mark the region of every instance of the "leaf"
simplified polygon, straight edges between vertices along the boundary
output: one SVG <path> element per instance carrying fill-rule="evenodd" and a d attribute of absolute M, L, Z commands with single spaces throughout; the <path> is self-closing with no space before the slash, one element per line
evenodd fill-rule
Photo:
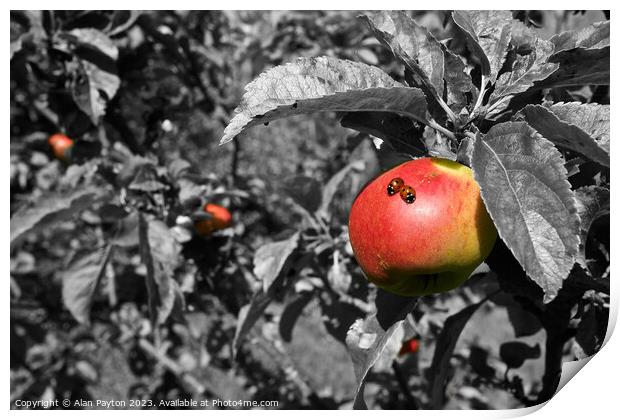
<path fill-rule="evenodd" d="M 539 318 L 532 312 L 524 309 L 524 307 L 515 298 L 516 294 L 502 292 L 492 298 L 493 303 L 503 306 L 506 310 L 511 325 L 514 331 L 515 337 L 520 338 L 526 336 L 530 336 L 535 334 L 543 328 Z M 500 277 L 503 273 L 495 273 Z"/>
<path fill-rule="evenodd" d="M 66 32 L 60 32 L 54 44 L 60 49 L 73 52 L 75 56 L 69 67 L 73 77 L 71 84 L 71 90 L 73 98 L 78 107 L 91 118 L 94 124 L 98 125 L 100 118 L 104 115 L 107 102 L 114 97 L 120 85 L 120 80 L 117 74 L 116 63 L 118 56 L 118 49 L 113 41 L 105 34 L 97 29 L 89 28 L 79 28 Z"/>
<path fill-rule="evenodd" d="M 577 86 L 590 84 L 599 85 L 610 85 L 610 21 L 595 23 L 586 28 L 576 31 L 568 31 L 554 36 L 549 40 L 554 46 L 554 53 L 549 60 L 560 65 L 559 70 L 539 84 L 539 88 Z"/>
<path fill-rule="evenodd" d="M 554 48 L 550 42 L 542 40 L 537 40 L 531 53 L 525 56 L 518 54 L 510 72 L 504 73 L 498 78 L 495 88 L 490 97 L 491 104 L 505 97 L 514 95 L 525 91 L 537 81 L 543 80 L 559 68 L 559 64 L 549 63 L 547 62 Z"/>
<path fill-rule="evenodd" d="M 534 46 L 539 39 L 534 29 L 528 26 L 519 20 L 513 19 L 512 22 L 511 35 L 511 39 L 510 43 L 514 48 L 518 54 L 522 54 L 532 50 Z"/>
<path fill-rule="evenodd" d="M 610 85 L 610 48 L 606 47 L 601 49 L 577 49 L 565 51 L 555 54 L 550 58 L 550 62 L 560 64 L 559 69 L 541 82 L 536 84 L 536 88 L 566 87 L 588 85 Z"/>
<path fill-rule="evenodd" d="M 440 334 L 437 340 L 431 365 L 428 370 L 429 374 L 429 385 L 431 405 L 434 409 L 438 409 L 443 408 L 445 396 L 444 391 L 450 366 L 450 360 L 460 335 L 471 317 L 476 311 L 480 307 L 489 299 L 485 298 L 478 303 L 471 305 L 447 318 Z"/>
<path fill-rule="evenodd" d="M 147 290 L 149 301 L 149 308 L 151 315 L 151 321 L 162 325 L 171 313 L 176 305 L 184 306 L 184 298 L 174 277 L 174 270 L 179 263 L 181 247 L 176 241 L 172 233 L 164 222 L 157 220 L 151 220 L 147 222 L 141 214 L 139 228 L 142 260 L 147 269 Z"/>
<path fill-rule="evenodd" d="M 172 311 L 176 302 L 184 300 L 174 276 L 174 270 L 179 263 L 181 247 L 170 230 L 164 222 L 157 220 L 149 221 L 148 236 L 155 272 L 155 281 L 158 287 L 160 302 L 158 317 L 159 322 L 163 324 Z"/>
<path fill-rule="evenodd" d="M 75 362 L 74 368 L 77 374 L 81 379 L 88 383 L 95 384 L 99 378 L 99 374 L 96 368 L 89 362 L 85 360 L 79 360 Z"/>
<path fill-rule="evenodd" d="M 10 59 L 23 48 L 24 44 L 29 44 L 40 45 L 48 37 L 42 25 L 42 12 L 30 10 L 28 11 L 18 11 L 12 10 L 10 14 Z"/>
<path fill-rule="evenodd" d="M 517 341 L 511 341 L 502 343 L 499 350 L 500 357 L 509 369 L 520 368 L 526 360 L 539 358 L 541 355 L 541 350 L 539 342 L 531 346 L 525 343 Z"/>
<path fill-rule="evenodd" d="M 11 58 L 11 61 L 15 54 L 22 50 L 22 36 L 20 36 L 14 39 L 11 39 L 10 46 L 10 60 Z M 12 36 L 14 34 L 11 34 L 11 38 Z"/>
<path fill-rule="evenodd" d="M 331 177 L 324 187 L 322 193 L 321 203 L 317 213 L 321 215 L 325 218 L 329 217 L 328 209 L 332 202 L 335 195 L 338 191 L 347 175 L 353 170 L 359 171 L 363 171 L 365 167 L 365 162 L 362 160 L 358 160 L 348 164 L 343 168 Z"/>
<path fill-rule="evenodd" d="M 130 248 L 138 246 L 140 244 L 139 231 L 139 218 L 137 212 L 133 211 L 124 218 L 117 222 L 117 230 L 113 239 L 112 240 L 113 245 L 125 248 Z"/>
<path fill-rule="evenodd" d="M 426 155 L 426 148 L 416 133 L 416 128 L 413 121 L 395 114 L 383 112 L 350 112 L 345 115 L 340 122 L 343 127 L 349 128 L 366 133 L 386 141 L 390 143 L 394 149 L 403 151 L 415 156 L 421 156 Z"/>
<path fill-rule="evenodd" d="M 308 176 L 300 175 L 296 175 L 286 180 L 284 184 L 284 192 L 290 196 L 297 203 L 311 213 L 315 212 L 319 208 L 322 188 L 321 183 L 316 179 Z"/>
<path fill-rule="evenodd" d="M 600 21 L 592 24 L 584 29 L 578 30 L 566 31 L 553 36 L 550 41 L 554 46 L 554 53 L 578 48 L 589 49 L 601 49 L 610 46 L 610 21 Z"/>
<path fill-rule="evenodd" d="M 503 64 L 511 38 L 512 16 L 509 11 L 494 11 L 490 10 L 476 11 L 459 10 L 453 12 L 452 16 L 456 24 L 465 32 L 471 52 L 480 62 L 482 69 L 482 75 L 489 76 L 488 79 L 491 83 L 494 83 Z"/>
<path fill-rule="evenodd" d="M 598 142 L 605 150 L 609 151 L 610 135 L 610 105 L 601 105 L 593 103 L 585 104 L 577 102 L 571 102 L 569 103 L 559 103 L 553 104 L 548 107 L 559 119 L 576 125 Z"/>
<path fill-rule="evenodd" d="M 473 345 L 470 350 L 468 361 L 471 366 L 472 370 L 478 375 L 482 377 L 487 379 L 491 379 L 495 378 L 496 374 L 495 369 L 488 364 L 488 357 L 489 355 L 487 350 L 483 348 L 476 345 Z"/>
<path fill-rule="evenodd" d="M 133 26 L 136 22 L 143 12 L 138 10 L 116 10 L 110 23 L 110 27 L 107 33 L 110 36 L 114 36 L 119 34 L 127 30 Z"/>
<path fill-rule="evenodd" d="M 465 137 L 461 142 L 458 149 L 456 161 L 465 165 L 471 167 L 471 163 L 473 154 L 474 144 L 474 140 L 469 137 Z"/>
<path fill-rule="evenodd" d="M 447 101 L 453 111 L 458 112 L 467 104 L 467 99 L 466 94 L 472 91 L 474 87 L 470 76 L 465 72 L 466 66 L 460 57 L 452 53 L 441 43 L 444 54 L 444 79 L 446 83 L 447 91 Z"/>
<path fill-rule="evenodd" d="M 262 246 L 256 251 L 254 258 L 254 273 L 257 278 L 262 281 L 262 290 L 267 293 L 270 289 L 275 281 L 283 272 L 286 265 L 294 251 L 296 251 L 299 245 L 300 232 L 296 232 L 289 238 L 281 241 L 269 243 Z"/>
<path fill-rule="evenodd" d="M 569 103 L 558 103 L 550 106 L 528 105 L 522 111 L 526 121 L 544 137 L 559 146 L 576 152 L 607 167 L 610 166 L 609 146 L 610 138 L 610 110 L 609 105 L 583 104 L 576 102 Z"/>
<path fill-rule="evenodd" d="M 305 307 L 312 301 L 314 294 L 312 293 L 301 293 L 286 305 L 280 317 L 279 326 L 279 331 L 280 335 L 285 342 L 290 342 L 292 338 L 292 332 L 297 321 L 302 314 Z"/>
<path fill-rule="evenodd" d="M 36 203 L 25 207 L 19 210 L 11 216 L 10 226 L 11 230 L 10 235 L 10 241 L 12 245 L 26 234 L 34 234 L 65 221 L 102 200 L 107 196 L 104 192 L 95 188 L 85 188 L 67 194 L 53 193 L 44 194 L 38 199 Z"/>
<path fill-rule="evenodd" d="M 240 309 L 238 316 L 237 326 L 232 346 L 234 360 L 240 345 L 242 341 L 283 286 L 284 282 L 284 278 L 281 274 L 285 272 L 285 268 L 291 261 L 291 257 L 298 247 L 300 238 L 300 232 L 296 231 L 290 238 L 280 241 L 267 244 L 261 247 L 256 251 L 254 259 L 254 273 L 258 279 L 262 281 L 262 288 L 256 291 L 249 303 Z"/>
<path fill-rule="evenodd" d="M 416 83 L 423 87 L 425 92 L 433 96 L 440 102 L 446 95 L 449 104 L 454 104 L 459 111 L 465 104 L 464 94 L 471 91 L 472 85 L 470 77 L 464 72 L 465 65 L 460 58 L 452 53 L 425 28 L 419 25 L 403 11 L 381 11 L 361 17 L 374 33 L 376 38 L 391 49 L 393 55 L 397 58 L 413 73 Z M 447 93 L 444 88 L 444 79 L 447 87 Z"/>
<path fill-rule="evenodd" d="M 220 144 L 228 143 L 237 135 L 251 127 L 294 115 L 327 111 L 381 111 L 394 113 L 423 121 L 426 114 L 426 98 L 420 89 L 404 87 L 378 68 L 358 63 L 327 57 L 318 58 L 300 58 L 296 62 L 276 67 L 262 74 L 246 87 L 241 103 L 235 111 L 235 115 L 226 128 Z"/>
<path fill-rule="evenodd" d="M 67 33 L 76 39 L 72 40 L 80 47 L 93 48 L 98 50 L 110 58 L 115 61 L 118 59 L 118 49 L 113 41 L 104 33 L 94 28 L 75 28 Z"/>
<path fill-rule="evenodd" d="M 426 87 L 435 97 L 442 98 L 444 89 L 443 83 L 444 77 L 444 52 L 441 45 L 427 29 L 419 25 L 403 11 L 381 11 L 367 15 L 360 16 L 373 32 L 378 40 L 390 48 L 394 56 L 400 60 L 417 78 L 422 86 Z"/>
<path fill-rule="evenodd" d="M 377 312 L 364 320 L 359 318 L 350 328 L 346 337 L 346 344 L 354 365 L 354 369 L 357 385 L 353 406 L 354 409 L 365 409 L 366 407 L 363 394 L 366 376 L 372 367 L 379 358 L 391 336 L 402 323 L 407 314 L 411 312 L 417 302 L 417 298 L 409 298 L 398 296 L 379 290 L 377 294 L 376 304 Z"/>
<path fill-rule="evenodd" d="M 160 182 L 159 182 L 157 178 L 156 168 L 152 165 L 146 164 L 139 167 L 135 176 L 130 184 L 128 188 L 132 190 L 146 192 L 152 192 L 164 190 L 167 186 Z"/>
<path fill-rule="evenodd" d="M 331 288 L 338 294 L 346 295 L 352 283 L 352 277 L 347 267 L 346 262 L 343 258 L 340 257 L 340 250 L 335 250 L 332 254 L 332 262 L 327 274 L 327 281 Z"/>
<path fill-rule="evenodd" d="M 597 338 L 597 330 L 600 326 L 602 320 L 598 320 L 596 308 L 592 305 L 589 305 L 588 309 L 584 313 L 578 326 L 575 336 L 575 340 L 586 354 L 586 355 L 590 356 L 594 354 L 599 346 L 601 339 Z"/>
<path fill-rule="evenodd" d="M 577 200 L 577 210 L 581 222 L 580 231 L 580 248 L 578 258 L 579 264 L 586 270 L 588 270 L 585 253 L 585 249 L 590 228 L 592 224 L 597 218 L 610 213 L 610 191 L 606 188 L 595 186 L 585 186 L 576 190 L 575 193 Z"/>
<path fill-rule="evenodd" d="M 94 124 L 98 125 L 101 118 L 105 113 L 105 109 L 108 101 L 112 99 L 120 86 L 120 79 L 116 74 L 110 73 L 85 60 L 76 60 L 74 67 L 74 78 L 71 87 L 72 96 L 77 106 L 85 113 L 89 116 Z"/>
<path fill-rule="evenodd" d="M 24 37 L 26 37 L 29 31 L 30 27 L 30 23 L 28 17 L 24 14 L 15 12 L 11 12 L 10 17 L 10 59 L 12 60 L 15 54 L 19 52 L 22 49 Z"/>
<path fill-rule="evenodd" d="M 335 300 L 328 302 L 323 299 L 319 301 L 321 308 L 321 312 L 323 323 L 327 332 L 334 338 L 346 346 L 346 339 L 349 329 L 359 318 L 366 317 L 367 313 L 359 307 L 352 303 L 339 300 Z"/>
<path fill-rule="evenodd" d="M 103 277 L 105 273 L 106 266 L 110 258 L 112 247 L 109 246 L 87 254 L 72 262 L 70 266 L 62 273 L 62 298 L 64 304 L 75 319 L 82 324 L 89 324 L 90 310 L 94 294 L 98 285 Z"/>
<path fill-rule="evenodd" d="M 233 360 L 235 359 L 239 348 L 242 341 L 249 332 L 271 302 L 274 297 L 262 290 L 258 290 L 251 299 L 250 303 L 242 307 L 239 311 L 237 325 L 232 344 Z"/>
<path fill-rule="evenodd" d="M 579 244 L 578 229 L 579 221 L 576 211 L 575 194 L 570 190 L 563 158 L 551 142 L 543 138 L 525 123 L 508 122 L 493 126 L 484 137 L 479 135 L 474 145 L 473 162 L 474 176 L 481 188 L 481 195 L 501 237 L 529 276 L 543 289 L 546 303 L 554 298 L 574 264 Z"/>

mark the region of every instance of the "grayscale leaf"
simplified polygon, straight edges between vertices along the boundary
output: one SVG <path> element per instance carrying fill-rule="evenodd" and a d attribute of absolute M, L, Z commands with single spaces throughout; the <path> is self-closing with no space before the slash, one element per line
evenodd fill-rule
<path fill-rule="evenodd" d="M 528 276 L 542 288 L 547 302 L 554 298 L 574 264 L 579 245 L 579 219 L 577 213 L 575 196 L 568 182 L 563 157 L 550 141 L 542 137 L 525 122 L 508 122 L 493 126 L 483 138 L 480 134 L 474 144 L 473 167 L 475 178 L 481 187 L 482 197 L 501 237 L 524 269 Z"/>
<path fill-rule="evenodd" d="M 247 86 L 241 103 L 235 111 L 235 115 L 224 131 L 220 144 L 231 141 L 235 136 L 251 127 L 294 115 L 328 111 L 354 112 L 359 111 L 378 111 L 391 112 L 421 121 L 426 121 L 426 98 L 420 89 L 406 87 L 395 81 L 380 69 L 367 65 L 329 57 L 301 58 L 295 62 L 276 67 L 262 74 Z"/>
<path fill-rule="evenodd" d="M 62 298 L 64 304 L 75 319 L 82 324 L 89 324 L 90 313 L 93 297 L 97 287 L 105 273 L 106 266 L 109 260 L 112 248 L 108 246 L 82 256 L 72 262 L 68 268 L 62 274 Z"/>
<path fill-rule="evenodd" d="M 417 76 L 418 81 L 434 95 L 440 98 L 443 96 L 444 62 L 444 52 L 442 46 L 427 29 L 419 25 L 403 11 L 378 11 L 361 17 L 374 33 L 376 38 L 390 48 L 393 54 L 397 58 Z"/>
<path fill-rule="evenodd" d="M 554 45 L 554 53 L 550 58 L 550 62 L 558 63 L 561 68 L 542 82 L 536 85 L 541 88 L 589 85 L 610 85 L 610 79 L 610 25 L 609 21 L 595 23 L 579 31 L 568 31 L 554 36 L 550 40 Z"/>
<path fill-rule="evenodd" d="M 559 68 L 558 64 L 547 62 L 554 48 L 550 42 L 538 39 L 534 45 L 531 53 L 525 56 L 518 55 L 510 72 L 504 73 L 498 78 L 495 88 L 490 98 L 490 102 L 493 103 L 503 98 L 517 94 L 525 91 L 537 81 L 543 80 Z"/>
<path fill-rule="evenodd" d="M 54 193 L 49 193 L 40 197 L 37 202 L 29 206 L 24 207 L 12 215 L 10 222 L 10 240 L 11 244 L 28 233 L 33 233 L 41 231 L 49 227 L 69 219 L 75 215 L 103 199 L 106 195 L 104 192 L 94 188 L 87 188 L 85 189 L 80 189 L 68 194 Z"/>
<path fill-rule="evenodd" d="M 580 232 L 581 241 L 580 244 L 580 251 L 578 257 L 579 264 L 586 270 L 588 270 L 585 253 L 585 248 L 588 235 L 592 223 L 598 218 L 604 215 L 609 214 L 610 210 L 610 191 L 606 188 L 595 186 L 584 186 L 575 191 L 577 202 L 577 208 L 581 223 Z"/>
<path fill-rule="evenodd" d="M 469 306 L 447 318 L 445 322 L 442 330 L 437 340 L 433 357 L 429 371 L 429 388 L 432 408 L 437 409 L 443 408 L 445 397 L 444 393 L 445 385 L 450 368 L 450 361 L 461 333 L 476 310 L 484 304 L 488 298 L 485 298 L 477 303 Z"/>
<path fill-rule="evenodd" d="M 181 247 L 170 230 L 165 223 L 159 220 L 151 220 L 147 222 L 141 220 L 140 238 L 142 259 L 147 268 L 147 288 L 149 295 L 149 304 L 153 320 L 160 324 L 164 323 L 176 305 L 184 306 L 184 298 L 174 277 L 174 270 L 179 263 Z"/>
<path fill-rule="evenodd" d="M 242 307 L 238 315 L 237 326 L 232 346 L 234 359 L 243 340 L 275 297 L 276 292 L 284 285 L 284 276 L 282 275 L 291 259 L 292 254 L 296 251 L 299 245 L 300 233 L 298 230 L 289 238 L 281 241 L 265 244 L 256 251 L 254 259 L 254 273 L 262 283 L 262 287 L 256 291 L 251 300 L 248 304 Z"/>
<path fill-rule="evenodd" d="M 610 21 L 600 21 L 593 24 L 581 30 L 566 31 L 553 36 L 550 41 L 554 46 L 554 54 L 559 52 L 577 48 L 590 49 L 601 49 L 610 46 Z"/>
<path fill-rule="evenodd" d="M 77 28 L 67 32 L 75 38 L 75 42 L 81 45 L 97 49 L 115 61 L 118 59 L 118 49 L 113 41 L 105 33 L 93 28 Z"/>
<path fill-rule="evenodd" d="M 426 146 L 416 134 L 415 123 L 409 119 L 400 116 L 395 114 L 375 112 L 352 112 L 344 115 L 340 122 L 343 127 L 349 128 L 366 133 L 386 141 L 396 150 L 405 152 L 413 156 L 422 156 L 427 154 Z"/>
<path fill-rule="evenodd" d="M 353 361 L 354 369 L 357 385 L 353 406 L 356 409 L 367 409 L 364 399 L 364 387 L 367 374 L 380 357 L 390 337 L 402 323 L 407 314 L 411 312 L 419 299 L 394 295 L 379 289 L 376 301 L 377 312 L 364 319 L 358 319 L 350 327 L 345 340 L 350 355 Z"/>
<path fill-rule="evenodd" d="M 74 66 L 75 72 L 74 80 L 72 81 L 71 88 L 73 99 L 80 109 L 90 117 L 94 124 L 98 124 L 101 118 L 105 114 L 105 110 L 108 101 L 112 99 L 120 86 L 120 79 L 115 73 L 111 73 L 86 60 L 81 60 L 76 58 Z"/>
<path fill-rule="evenodd" d="M 256 251 L 254 258 L 254 273 L 262 282 L 264 292 L 268 292 L 274 282 L 283 272 L 293 252 L 296 251 L 299 245 L 300 233 L 296 232 L 289 238 L 281 241 L 269 243 L 262 246 Z"/>
<path fill-rule="evenodd" d="M 610 139 L 610 112 L 609 105 L 585 104 L 574 102 L 570 103 L 559 103 L 544 106 L 538 105 L 528 105 L 522 111 L 526 121 L 544 137 L 561 147 L 574 151 L 605 166 L 610 167 L 609 143 Z"/>
<path fill-rule="evenodd" d="M 543 81 L 535 85 L 539 88 L 564 87 L 590 85 L 610 85 L 610 48 L 606 47 L 601 49 L 577 49 L 561 52 L 552 56 L 549 61 L 560 64 L 560 68 Z"/>
<path fill-rule="evenodd" d="M 441 43 L 444 54 L 444 79 L 446 83 L 447 92 L 447 102 L 453 111 L 458 113 L 467 103 L 466 94 L 472 91 L 474 87 L 470 76 L 465 72 L 466 66 L 460 57 L 452 53 Z"/>
<path fill-rule="evenodd" d="M 455 22 L 465 33 L 472 52 L 479 60 L 482 68 L 483 75 L 488 76 L 489 82 L 494 83 L 503 64 L 511 38 L 512 15 L 509 11 L 503 10 L 458 10 L 451 13 Z"/>

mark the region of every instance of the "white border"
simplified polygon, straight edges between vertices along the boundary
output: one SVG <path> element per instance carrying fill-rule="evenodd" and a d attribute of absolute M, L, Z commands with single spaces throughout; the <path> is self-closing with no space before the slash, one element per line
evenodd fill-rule
<path fill-rule="evenodd" d="M 421 411 L 417 412 L 391 411 L 384 414 L 393 417 L 429 419 L 486 419 L 513 418 L 528 414 L 534 419 L 556 417 L 569 419 L 578 418 L 611 418 L 613 412 L 617 417 L 617 376 L 619 369 L 620 342 L 616 335 L 612 336 L 601 351 L 553 398 L 543 407 L 518 410 L 480 411 Z M 399 1 L 369 1 L 365 0 L 340 2 L 317 0 L 308 3 L 276 1 L 235 1 L 217 2 L 179 1 L 173 2 L 136 1 L 132 2 L 111 0 L 97 4 L 89 3 L 90 8 L 109 9 L 198 9 L 210 6 L 219 9 L 278 9 L 283 10 L 304 9 L 400 9 L 423 8 L 428 5 L 435 9 L 495 9 L 499 4 L 495 1 L 434 1 L 428 4 Z M 614 19 L 618 11 L 611 2 L 555 1 L 518 1 L 519 9 L 582 9 L 586 6 L 591 9 L 611 9 Z M 250 416 L 260 418 L 287 418 L 291 415 L 301 418 L 315 417 L 316 413 L 310 410 L 292 414 L 288 411 L 255 411 L 250 414 L 246 411 L 232 411 L 206 412 L 201 410 L 196 412 L 185 412 L 182 416 L 212 416 L 234 418 Z M 71 1 L 44 2 L 40 1 L 23 1 L 12 6 L 22 9 L 79 9 L 84 7 L 83 2 Z M 5 232 L 9 232 L 10 208 L 10 168 L 7 164 L 2 186 L 5 205 Z M 4 381 L 4 394 L 9 415 L 29 418 L 42 417 L 42 412 L 9 410 L 9 378 Z M 152 418 L 168 418 L 171 414 L 166 411 L 124 411 L 114 415 L 148 416 Z M 618 287 L 612 286 L 612 301 L 610 315 L 610 333 L 615 326 L 618 312 Z M 85 412 L 73 411 L 48 411 L 43 415 L 53 418 L 62 418 L 84 416 Z M 356 419 L 376 417 L 376 412 L 341 411 L 336 415 Z M 10 271 L 9 242 L 3 243 L 5 274 Z M 9 67 L 5 71 L 4 97 L 10 96 L 9 77 Z M 3 116 L 7 129 L 10 124 L 10 104 L 7 100 Z M 616 155 L 612 153 L 612 179 L 618 179 Z M 618 132 L 618 120 L 612 116 L 612 150 L 615 149 L 613 134 Z M 102 418 L 111 414 L 106 410 L 88 412 L 90 416 Z M 4 322 L 3 336 L 8 340 L 10 319 L 8 315 Z M 10 142 L 6 139 L 2 144 L 6 160 L 10 155 Z M 9 361 L 9 346 L 5 344 L 1 350 L 4 361 Z M 617 98 L 618 85 L 614 79 L 611 84 L 612 97 Z M 612 80 L 618 67 L 612 52 Z M 617 235 L 612 235 L 611 248 L 618 249 Z M 6 280 L 4 302 L 8 302 L 9 284 Z M 611 217 L 611 229 L 615 234 L 618 223 Z M 617 32 L 612 29 L 612 44 L 616 45 Z M 616 207 L 617 197 L 612 193 L 612 208 Z M 615 273 L 616 264 L 613 260 L 611 271 Z M 9 50 L 9 43 L 5 41 L 5 48 Z M 7 24 L 5 36 L 9 33 Z M 9 22 L 8 12 L 5 22 Z M 9 312 L 8 303 L 5 314 Z"/>

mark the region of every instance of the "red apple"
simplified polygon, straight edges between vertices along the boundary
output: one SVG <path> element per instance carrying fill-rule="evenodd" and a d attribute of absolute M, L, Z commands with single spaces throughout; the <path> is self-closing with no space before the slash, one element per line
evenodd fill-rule
<path fill-rule="evenodd" d="M 194 225 L 196 230 L 200 235 L 205 236 L 209 235 L 215 231 L 227 228 L 232 225 L 232 216 L 228 209 L 216 204 L 208 203 L 203 206 L 204 212 L 208 213 L 211 217 L 196 221 Z"/>
<path fill-rule="evenodd" d="M 414 354 L 418 352 L 420 347 L 420 344 L 418 339 L 412 338 L 403 342 L 400 349 L 398 354 L 399 356 L 403 356 L 406 354 L 412 353 Z"/>
<path fill-rule="evenodd" d="M 352 205 L 349 221 L 349 236 L 356 259 L 370 281 L 390 292 L 405 296 L 418 296 L 451 290 L 465 281 L 476 267 L 488 256 L 496 240 L 497 232 L 480 196 L 480 189 L 470 168 L 451 160 L 426 157 L 404 163 L 380 175 L 363 189 Z"/>
<path fill-rule="evenodd" d="M 69 161 L 69 153 L 74 144 L 73 140 L 64 134 L 60 133 L 56 133 L 49 137 L 48 142 L 52 150 L 53 155 L 58 159 L 64 161 Z"/>

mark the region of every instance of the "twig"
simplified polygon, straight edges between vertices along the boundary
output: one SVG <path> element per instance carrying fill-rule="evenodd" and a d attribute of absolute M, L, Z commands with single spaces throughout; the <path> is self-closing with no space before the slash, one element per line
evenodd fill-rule
<path fill-rule="evenodd" d="M 207 87 L 203 82 L 201 77 L 199 64 L 197 63 L 189 44 L 189 39 L 186 37 L 182 37 L 179 44 L 189 65 L 189 72 L 195 81 L 196 85 L 203 95 L 206 106 L 203 105 L 204 111 L 208 113 L 212 112 L 215 106 Z"/>
<path fill-rule="evenodd" d="M 368 315 L 372 313 L 374 309 L 373 305 L 362 300 L 346 294 L 336 292 L 339 298 L 340 302 L 354 306 L 363 312 Z"/>
<path fill-rule="evenodd" d="M 239 157 L 241 150 L 241 145 L 239 141 L 235 139 L 233 142 L 233 150 L 231 160 L 231 181 L 233 188 L 236 184 L 238 175 L 238 169 Z"/>
<path fill-rule="evenodd" d="M 163 366 L 180 379 L 194 389 L 195 392 L 201 395 L 207 391 L 212 394 L 218 396 L 218 392 L 210 387 L 208 388 L 203 385 L 195 378 L 190 374 L 186 372 L 173 360 L 166 355 L 159 352 L 147 339 L 141 338 L 138 343 L 139 347 L 149 355 L 155 359 Z"/>
<path fill-rule="evenodd" d="M 143 264 L 146 266 L 146 285 L 148 301 L 149 316 L 155 344 L 158 349 L 161 343 L 158 326 L 158 313 L 157 309 L 159 301 L 157 287 L 155 280 L 154 264 L 148 239 L 148 224 L 143 214 L 139 211 L 139 235 L 141 256 Z"/>
<path fill-rule="evenodd" d="M 453 123 L 456 125 L 457 121 L 457 117 L 444 100 L 438 96 L 436 96 L 436 98 L 439 104 Z"/>
<path fill-rule="evenodd" d="M 400 388 L 404 395 L 411 408 L 413 409 L 420 410 L 419 405 L 415 398 L 411 392 L 408 385 L 404 374 L 401 369 L 396 360 L 392 361 L 392 367 L 395 376 Z"/>
<path fill-rule="evenodd" d="M 445 128 L 438 124 L 435 120 L 431 118 L 427 121 L 424 122 L 430 127 L 440 132 L 445 135 L 451 140 L 456 140 L 456 137 L 453 132 Z"/>

